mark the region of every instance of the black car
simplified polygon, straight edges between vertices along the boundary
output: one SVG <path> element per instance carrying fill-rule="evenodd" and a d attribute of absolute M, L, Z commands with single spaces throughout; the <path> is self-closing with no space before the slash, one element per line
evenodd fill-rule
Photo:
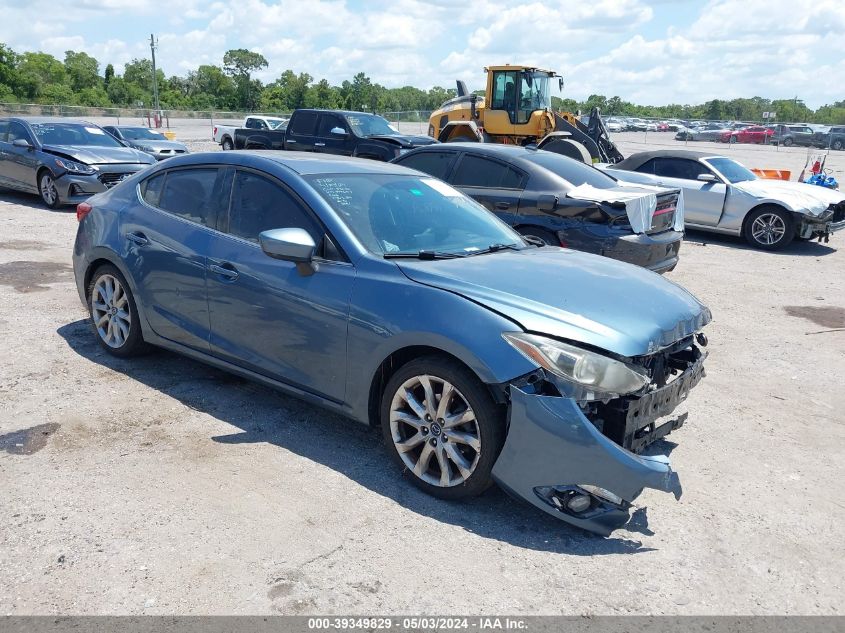
<path fill-rule="evenodd" d="M 155 162 L 153 156 L 126 146 L 94 123 L 64 118 L 36 117 L 0 117 L 0 186 L 40 195 L 44 203 L 51 208 L 83 201 L 92 195 L 106 190 L 125 178 Z"/>
<path fill-rule="evenodd" d="M 654 192 L 640 189 L 635 185 L 621 184 L 614 178 L 590 166 L 555 153 L 531 148 L 494 144 L 451 143 L 415 149 L 392 162 L 424 172 L 445 181 L 476 200 L 523 234 L 542 239 L 545 243 L 603 255 L 642 266 L 661 273 L 671 270 L 676 266 L 683 233 L 675 217 L 679 190 L 659 190 L 656 195 L 656 206 L 650 213 L 648 226 L 634 210 L 630 218 L 624 199 L 641 198 Z"/>
<path fill-rule="evenodd" d="M 816 147 L 833 149 L 838 151 L 845 149 L 845 126 L 834 126 L 825 132 L 819 131 L 814 133 L 812 143 Z"/>
<path fill-rule="evenodd" d="M 240 128 L 234 131 L 234 149 L 280 149 L 351 156 L 388 161 L 415 147 L 437 143 L 432 137 L 403 135 L 395 129 L 381 116 L 360 112 L 312 109 L 295 110 L 286 128 L 273 130 Z"/>

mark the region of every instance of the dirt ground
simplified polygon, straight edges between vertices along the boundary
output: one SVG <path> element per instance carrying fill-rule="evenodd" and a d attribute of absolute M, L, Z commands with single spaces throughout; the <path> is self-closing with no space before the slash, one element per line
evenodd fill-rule
<path fill-rule="evenodd" d="M 494 489 L 469 503 L 449 503 L 430 498 L 411 487 L 390 463 L 378 433 L 254 384 L 163 351 L 130 362 L 112 358 L 98 348 L 72 281 L 71 248 L 77 224 L 72 210 L 50 211 L 32 197 L 0 191 L 0 569 L 0 614 L 493 613 L 530 614 L 845 614 L 842 544 L 845 540 L 845 458 L 845 233 L 826 244 L 796 243 L 780 254 L 750 250 L 740 240 L 690 233 L 670 279 L 689 288 L 713 310 L 706 378 L 689 396 L 689 423 L 661 444 L 684 483 L 683 498 L 646 490 L 632 525 L 605 539 L 573 529 Z M 807 150 L 729 148 L 761 160 L 758 165 L 800 169 Z M 632 138 L 621 143 L 626 154 L 638 148 Z M 193 148 L 214 147 L 197 136 Z"/>

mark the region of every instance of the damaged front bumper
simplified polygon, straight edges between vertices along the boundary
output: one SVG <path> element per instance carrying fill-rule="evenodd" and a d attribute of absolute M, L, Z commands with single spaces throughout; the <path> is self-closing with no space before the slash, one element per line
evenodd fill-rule
<path fill-rule="evenodd" d="M 682 491 L 678 475 L 672 470 L 667 457 L 637 455 L 605 435 L 572 398 L 541 394 L 528 384 L 522 387 L 511 384 L 508 436 L 492 472 L 497 483 L 510 494 L 526 501 L 547 513 L 580 528 L 606 536 L 628 522 L 633 501 L 647 488 L 670 492 L 678 499 Z M 671 413 L 704 375 L 703 355 L 674 381 L 665 387 L 632 402 L 619 411 L 624 428 L 615 429 L 620 441 L 637 451 L 684 424 L 685 414 L 657 425 L 657 420 Z"/>

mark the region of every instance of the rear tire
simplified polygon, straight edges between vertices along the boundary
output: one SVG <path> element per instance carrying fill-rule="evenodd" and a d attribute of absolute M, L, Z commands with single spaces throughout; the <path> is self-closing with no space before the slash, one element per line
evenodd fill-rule
<path fill-rule="evenodd" d="M 448 143 L 459 142 L 478 142 L 478 138 L 463 134 L 462 134 L 460 135 L 449 138 L 446 142 Z"/>
<path fill-rule="evenodd" d="M 492 484 L 492 469 L 504 442 L 505 432 L 504 412 L 496 405 L 484 384 L 467 368 L 454 360 L 439 356 L 425 356 L 409 362 L 398 370 L 388 382 L 383 393 L 380 414 L 383 435 L 388 451 L 414 485 L 433 496 L 445 499 L 460 499 L 480 494 Z"/>
<path fill-rule="evenodd" d="M 141 330 L 139 314 L 132 293 L 126 280 L 119 270 L 113 264 L 105 264 L 97 269 L 92 276 L 87 289 L 89 314 L 94 332 L 101 347 L 111 355 L 124 358 L 141 354 L 148 351 L 148 345 L 144 342 Z"/>
<path fill-rule="evenodd" d="M 793 139 L 790 138 L 786 138 L 782 143 L 783 146 L 788 147 L 789 147 L 793 145 Z"/>
<path fill-rule="evenodd" d="M 592 165 L 592 158 L 590 153 L 584 145 L 570 139 L 561 138 L 550 141 L 540 147 L 539 149 L 559 154 L 578 161 L 588 165 Z"/>
<path fill-rule="evenodd" d="M 221 143 L 221 146 L 224 151 L 227 151 L 234 150 L 234 146 L 232 140 L 226 136 Z"/>
<path fill-rule="evenodd" d="M 835 150 L 839 151 L 843 149 L 843 141 L 839 139 L 837 139 L 831 144 L 831 148 Z"/>
<path fill-rule="evenodd" d="M 536 237 L 542 240 L 547 245 L 560 246 L 560 240 L 550 231 L 538 227 L 530 226 L 525 226 L 517 229 L 520 234 Z"/>
<path fill-rule="evenodd" d="M 744 235 L 749 244 L 762 250 L 775 251 L 786 247 L 794 240 L 796 231 L 790 215 L 782 208 L 775 206 L 764 206 L 752 212 L 745 218 Z"/>

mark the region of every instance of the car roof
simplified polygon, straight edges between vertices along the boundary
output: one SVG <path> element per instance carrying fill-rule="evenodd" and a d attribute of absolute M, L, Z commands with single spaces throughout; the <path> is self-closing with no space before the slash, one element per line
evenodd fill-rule
<path fill-rule="evenodd" d="M 225 152 L 202 152 L 183 155 L 166 160 L 168 166 L 184 167 L 207 163 L 229 164 L 247 167 L 259 167 L 262 163 L 268 161 L 282 166 L 299 175 L 338 173 L 385 174 L 404 175 L 412 174 L 420 175 L 420 172 L 395 164 L 356 157 L 277 150 L 236 150 Z"/>
<path fill-rule="evenodd" d="M 0 117 L 1 118 L 6 118 L 10 120 L 16 120 L 31 124 L 54 123 L 62 123 L 81 124 L 92 125 L 92 122 L 86 120 L 64 117 L 45 117 L 47 116 L 33 117 L 7 116 L 9 117 Z"/>
<path fill-rule="evenodd" d="M 713 158 L 719 156 L 712 152 L 708 152 L 689 150 L 680 150 L 670 149 L 668 150 L 656 150 L 641 152 L 632 155 L 616 164 L 615 166 L 624 169 L 635 169 L 649 160 L 660 157 L 665 158 L 677 158 L 693 160 L 698 160 L 704 158 Z"/>
<path fill-rule="evenodd" d="M 377 114 L 359 111 L 340 110 L 332 109 L 308 108 L 304 108 L 294 112 L 294 114 L 299 111 L 303 112 L 326 113 L 330 113 L 344 115 L 359 115 L 378 116 L 382 116 Z"/>

